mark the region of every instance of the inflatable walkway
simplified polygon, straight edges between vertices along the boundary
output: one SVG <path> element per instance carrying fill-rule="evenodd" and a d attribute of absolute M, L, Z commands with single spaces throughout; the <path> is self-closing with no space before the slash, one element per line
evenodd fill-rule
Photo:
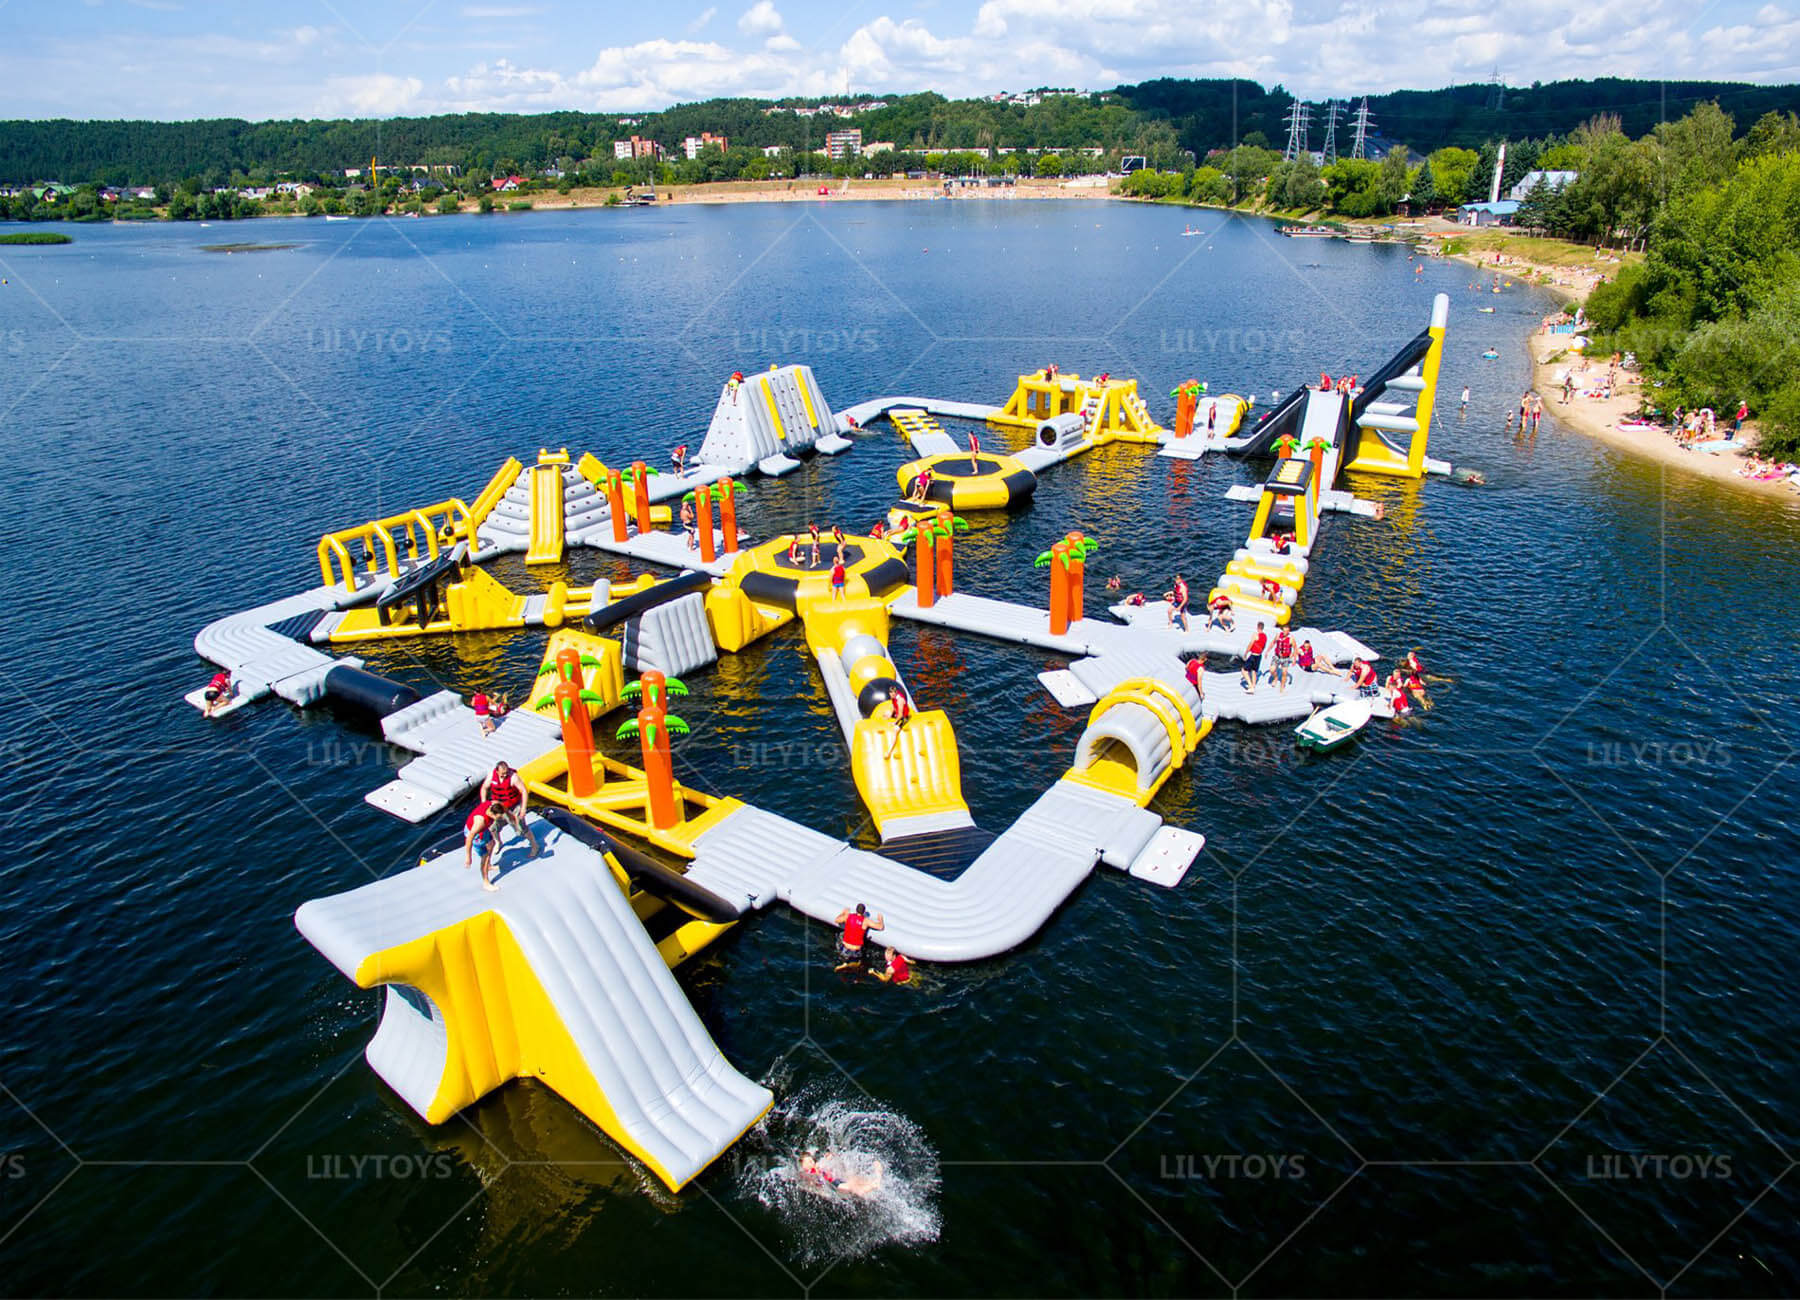
<path fill-rule="evenodd" d="M 497 894 L 482 891 L 477 872 L 463 869 L 460 849 L 353 891 L 305 903 L 294 916 L 300 933 L 360 988 L 387 988 L 382 1020 L 366 1052 L 371 1066 L 424 1120 L 439 1124 L 512 1078 L 536 1078 L 562 1096 L 675 1190 L 692 1180 L 768 1110 L 773 1096 L 734 1070 L 717 1049 L 628 902 L 602 853 L 543 820 L 532 819 L 544 851 L 528 861 L 514 840 L 501 855 Z"/>

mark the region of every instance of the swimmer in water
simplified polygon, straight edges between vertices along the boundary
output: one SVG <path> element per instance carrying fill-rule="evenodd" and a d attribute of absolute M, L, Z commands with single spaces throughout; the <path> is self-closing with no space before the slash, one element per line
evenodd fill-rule
<path fill-rule="evenodd" d="M 839 1172 L 840 1159 L 836 1153 L 830 1151 L 820 1152 L 810 1149 L 800 1155 L 797 1162 L 797 1171 L 803 1184 L 822 1193 L 855 1196 L 865 1200 L 879 1192 L 883 1181 L 884 1171 L 881 1161 L 875 1161 L 869 1174 L 843 1174 Z"/>

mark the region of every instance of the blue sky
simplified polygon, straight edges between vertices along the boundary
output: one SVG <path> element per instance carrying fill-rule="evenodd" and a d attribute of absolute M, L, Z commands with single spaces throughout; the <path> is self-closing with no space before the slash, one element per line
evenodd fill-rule
<path fill-rule="evenodd" d="M 0 0 L 0 117 L 380 116 L 451 111 L 631 110 L 717 96 L 935 89 L 954 97 L 1049 84 L 1095 89 L 1156 76 L 1245 76 L 1316 98 L 1486 79 L 1496 67 L 1509 83 L 1602 75 L 1771 81 L 1800 80 L 1800 17 L 1783 5 L 1697 0 L 1242 0 L 737 0 L 588 4 L 522 0 L 240 0 Z"/>

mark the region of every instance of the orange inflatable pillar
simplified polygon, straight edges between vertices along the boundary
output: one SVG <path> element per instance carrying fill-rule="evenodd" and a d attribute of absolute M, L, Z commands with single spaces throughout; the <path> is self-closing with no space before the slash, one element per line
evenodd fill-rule
<path fill-rule="evenodd" d="M 953 594 L 953 553 L 954 517 L 945 511 L 938 518 L 944 529 L 935 539 L 936 557 L 936 594 L 941 597 Z"/>
<path fill-rule="evenodd" d="M 633 464 L 633 479 L 637 530 L 640 535 L 647 535 L 651 530 L 651 507 L 648 484 L 648 467 L 644 462 L 638 461 Z"/>
<path fill-rule="evenodd" d="M 555 689 L 554 696 L 561 724 L 564 744 L 568 760 L 568 786 L 570 794 L 578 798 L 594 795 L 598 788 L 594 770 L 594 746 L 591 724 L 586 704 L 581 698 L 579 688 L 567 681 L 561 681 Z"/>
<path fill-rule="evenodd" d="M 555 661 L 555 667 L 559 684 L 566 683 L 572 685 L 578 693 L 586 688 L 579 650 L 571 646 L 566 646 L 558 651 Z"/>
<path fill-rule="evenodd" d="M 641 706 L 654 708 L 665 713 L 668 707 L 667 675 L 659 670 L 650 669 L 643 672 L 640 677 L 639 682 L 641 693 Z"/>
<path fill-rule="evenodd" d="M 718 483 L 720 524 L 723 535 L 723 549 L 726 554 L 735 554 L 738 549 L 738 533 L 735 516 L 735 486 L 730 478 L 725 478 Z"/>
<path fill-rule="evenodd" d="M 1065 595 L 1065 609 L 1070 622 L 1080 621 L 1085 615 L 1084 586 L 1085 564 L 1085 551 L 1082 545 L 1083 535 L 1077 532 L 1071 532 L 1066 539 L 1069 554 L 1068 583 Z"/>
<path fill-rule="evenodd" d="M 700 556 L 703 563 L 712 563 L 716 557 L 711 492 L 707 485 L 701 485 L 696 490 L 696 522 Z"/>
<path fill-rule="evenodd" d="M 668 829 L 679 823 L 682 814 L 673 789 L 672 762 L 666 716 L 664 709 L 646 706 L 638 713 L 638 719 L 643 765 L 646 776 L 648 820 L 653 828 Z"/>
<path fill-rule="evenodd" d="M 622 476 L 618 472 L 609 469 L 606 473 L 605 489 L 610 511 L 612 536 L 615 542 L 624 542 L 628 537 L 628 523 L 625 509 Z"/>
<path fill-rule="evenodd" d="M 1184 384 L 1177 389 L 1176 435 L 1181 438 L 1193 433 L 1197 404 L 1197 396 L 1195 388 L 1188 384 Z"/>
<path fill-rule="evenodd" d="M 1050 630 L 1052 635 L 1064 635 L 1068 628 L 1068 599 L 1069 571 L 1067 566 L 1068 548 L 1066 541 L 1058 541 L 1051 549 L 1050 576 Z"/>
<path fill-rule="evenodd" d="M 915 527 L 915 556 L 917 603 L 919 608 L 931 608 L 936 601 L 937 567 L 935 539 L 928 523 L 922 520 Z"/>

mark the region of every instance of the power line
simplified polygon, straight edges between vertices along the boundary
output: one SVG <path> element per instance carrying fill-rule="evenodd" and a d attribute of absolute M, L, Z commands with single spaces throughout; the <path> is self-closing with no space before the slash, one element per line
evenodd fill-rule
<path fill-rule="evenodd" d="M 1326 133 L 1322 157 L 1322 164 L 1329 165 L 1337 160 L 1336 133 L 1342 105 L 1334 99 L 1327 102 L 1327 116 Z"/>

